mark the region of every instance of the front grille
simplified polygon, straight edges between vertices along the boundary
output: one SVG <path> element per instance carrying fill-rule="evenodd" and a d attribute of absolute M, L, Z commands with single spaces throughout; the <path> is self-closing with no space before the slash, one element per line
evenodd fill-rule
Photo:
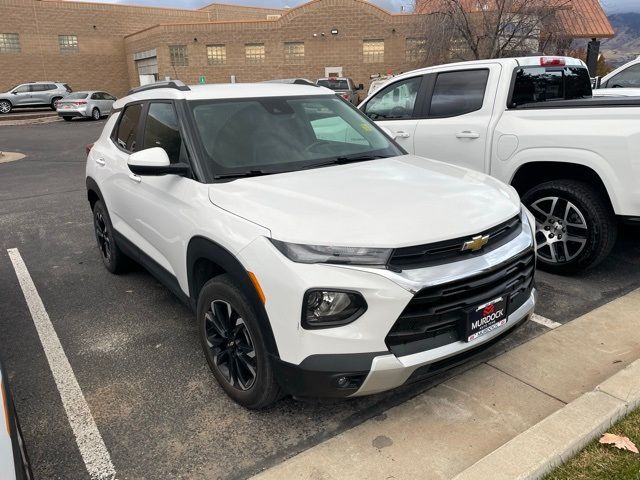
<path fill-rule="evenodd" d="M 446 241 L 422 245 L 399 248 L 394 250 L 388 263 L 389 267 L 398 270 L 420 268 L 462 260 L 467 257 L 486 253 L 507 243 L 517 236 L 521 229 L 521 216 L 517 215 L 509 220 L 480 233 Z M 479 252 L 463 251 L 463 244 L 476 235 L 489 236 L 489 244 Z"/>
<path fill-rule="evenodd" d="M 508 310 L 511 314 L 528 299 L 532 288 L 535 265 L 535 254 L 530 250 L 486 272 L 456 281 L 420 290 L 407 305 L 385 339 L 388 349 L 397 356 L 401 356 L 438 347 L 460 340 L 465 332 L 467 315 L 469 309 L 500 296 L 506 295 L 508 299 Z"/>

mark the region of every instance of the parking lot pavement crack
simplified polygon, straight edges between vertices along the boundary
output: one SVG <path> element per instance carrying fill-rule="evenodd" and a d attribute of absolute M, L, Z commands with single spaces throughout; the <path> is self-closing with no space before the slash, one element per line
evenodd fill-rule
<path fill-rule="evenodd" d="M 52 192 L 35 195 L 24 196 L 20 197 L 12 197 L 1 199 L 5 201 L 24 200 L 43 197 L 48 196 L 64 194 L 69 193 L 73 193 L 77 192 L 84 191 L 84 189 L 74 189 L 72 190 L 68 190 L 56 192 Z"/>
<path fill-rule="evenodd" d="M 488 366 L 497 370 L 502 373 L 522 383 L 543 394 L 560 402 L 565 405 L 568 403 L 557 397 L 552 394 L 545 391 L 513 375 L 508 372 L 503 370 L 496 366 L 488 363 L 484 364 Z"/>

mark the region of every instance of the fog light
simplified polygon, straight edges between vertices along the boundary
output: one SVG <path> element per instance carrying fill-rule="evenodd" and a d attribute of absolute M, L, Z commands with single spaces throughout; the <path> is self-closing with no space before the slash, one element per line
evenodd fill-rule
<path fill-rule="evenodd" d="M 302 317 L 302 326 L 308 329 L 333 327 L 345 325 L 352 322 L 362 315 L 367 310 L 367 305 L 364 299 L 360 293 L 347 291 L 339 291 L 314 289 L 306 292 L 303 302 Z"/>
<path fill-rule="evenodd" d="M 347 377 L 343 376 L 337 379 L 337 383 L 338 387 L 342 388 L 346 387 L 349 383 L 349 379 Z"/>

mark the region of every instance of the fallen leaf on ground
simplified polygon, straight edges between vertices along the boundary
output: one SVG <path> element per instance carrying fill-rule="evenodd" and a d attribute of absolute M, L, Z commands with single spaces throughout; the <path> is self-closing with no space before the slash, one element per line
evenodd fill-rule
<path fill-rule="evenodd" d="M 604 433 L 600 439 L 598 443 L 605 444 L 612 444 L 619 449 L 626 450 L 636 453 L 640 453 L 638 449 L 634 443 L 627 437 L 617 435 L 609 433 Z"/>

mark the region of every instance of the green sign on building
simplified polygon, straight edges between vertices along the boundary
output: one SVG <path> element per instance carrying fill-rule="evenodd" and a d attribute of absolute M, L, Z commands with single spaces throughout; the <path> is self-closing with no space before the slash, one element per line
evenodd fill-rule
<path fill-rule="evenodd" d="M 205 75 L 204 77 L 203 75 L 199 77 L 199 83 L 201 84 L 205 84 L 206 82 Z"/>

